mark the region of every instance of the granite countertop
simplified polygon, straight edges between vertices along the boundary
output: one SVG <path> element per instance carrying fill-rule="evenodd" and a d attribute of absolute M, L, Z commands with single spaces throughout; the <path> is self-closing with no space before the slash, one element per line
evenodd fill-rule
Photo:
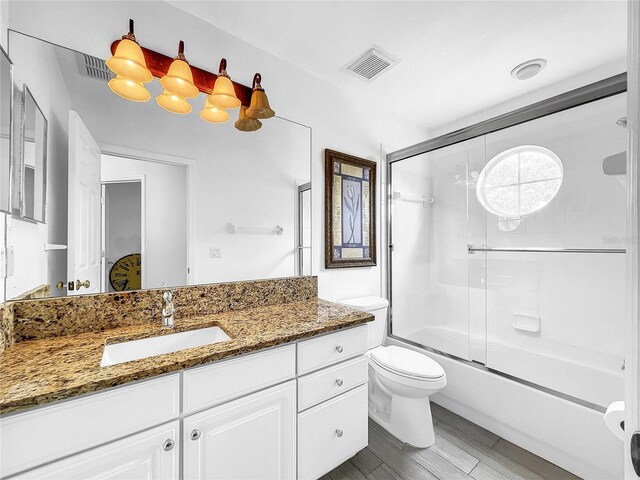
<path fill-rule="evenodd" d="M 148 324 L 127 326 L 99 332 L 92 332 L 20 342 L 0 353 L 0 414 L 5 414 L 143 379 L 219 360 L 371 321 L 373 315 L 323 300 L 315 299 L 282 304 L 176 319 L 174 329 L 163 329 L 159 320 Z M 230 336 L 232 340 L 106 367 L 100 367 L 104 345 L 129 340 L 179 332 L 218 325 Z"/>

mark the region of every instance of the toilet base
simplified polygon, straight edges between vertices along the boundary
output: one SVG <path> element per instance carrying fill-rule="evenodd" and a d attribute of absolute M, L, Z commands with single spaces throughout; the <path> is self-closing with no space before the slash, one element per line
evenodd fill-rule
<path fill-rule="evenodd" d="M 391 400 L 391 411 L 388 416 L 389 420 L 385 420 L 374 405 L 369 404 L 369 416 L 388 432 L 403 442 L 417 448 L 427 448 L 435 444 L 435 436 L 430 406 L 429 398 L 407 398 L 394 395 Z"/>

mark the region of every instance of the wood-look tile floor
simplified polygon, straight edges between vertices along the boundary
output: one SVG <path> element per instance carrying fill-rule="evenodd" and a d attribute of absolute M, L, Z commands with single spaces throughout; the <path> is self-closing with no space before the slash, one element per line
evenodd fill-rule
<path fill-rule="evenodd" d="M 503 439 L 497 435 L 433 403 L 431 405 L 436 437 L 436 444 L 426 449 L 417 449 L 403 443 L 388 433 L 373 421 L 369 419 L 369 446 L 321 478 L 321 480 L 504 480 L 580 480 L 577 476 Z"/>

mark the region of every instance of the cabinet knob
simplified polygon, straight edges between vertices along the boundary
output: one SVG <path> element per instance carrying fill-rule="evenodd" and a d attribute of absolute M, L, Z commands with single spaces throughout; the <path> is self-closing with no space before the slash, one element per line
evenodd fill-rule
<path fill-rule="evenodd" d="M 339 346 L 336 347 L 336 351 L 339 353 L 342 353 L 343 351 L 343 347 L 339 345 Z"/>
<path fill-rule="evenodd" d="M 342 437 L 343 435 L 343 431 L 340 429 L 336 429 L 335 434 L 336 432 L 337 437 Z"/>
<path fill-rule="evenodd" d="M 343 384 L 343 380 L 341 379 L 337 379 L 336 382 L 337 386 L 342 386 Z"/>
<path fill-rule="evenodd" d="M 78 290 L 82 287 L 86 288 L 90 288 L 91 283 L 90 282 L 89 280 L 85 280 L 83 283 L 80 279 L 76 280 L 76 286 L 75 284 L 76 290 Z"/>
<path fill-rule="evenodd" d="M 199 439 L 201 435 L 201 431 L 197 429 L 193 429 L 190 435 L 191 440 L 193 440 L 194 441 Z"/>
<path fill-rule="evenodd" d="M 170 439 L 167 439 L 164 444 L 163 446 L 163 450 L 165 451 L 169 451 L 172 450 L 175 444 L 174 440 Z"/>

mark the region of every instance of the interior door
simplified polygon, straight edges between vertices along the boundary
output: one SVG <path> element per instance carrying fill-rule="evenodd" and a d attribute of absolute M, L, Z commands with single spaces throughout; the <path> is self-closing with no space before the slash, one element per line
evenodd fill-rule
<path fill-rule="evenodd" d="M 101 254 L 101 151 L 90 132 L 75 111 L 69 111 L 69 148 L 68 193 L 68 289 L 70 295 L 100 292 Z"/>

